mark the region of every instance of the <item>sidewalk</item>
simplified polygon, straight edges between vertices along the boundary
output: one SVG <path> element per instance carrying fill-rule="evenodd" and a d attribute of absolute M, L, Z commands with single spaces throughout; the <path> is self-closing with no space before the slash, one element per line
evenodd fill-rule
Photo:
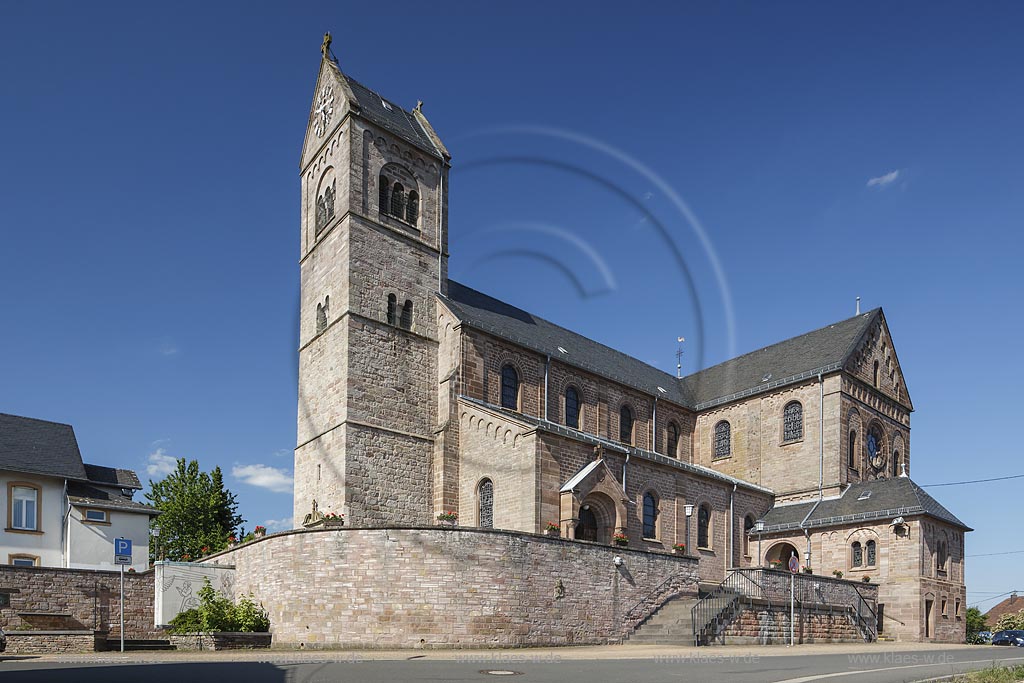
<path fill-rule="evenodd" d="M 899 652 L 926 652 L 965 649 L 984 650 L 984 646 L 923 643 L 876 643 L 859 644 L 814 644 L 791 647 L 779 645 L 763 646 L 741 646 L 683 647 L 659 645 L 607 645 L 549 648 L 483 649 L 346 650 L 296 650 L 292 649 L 246 650 L 211 652 L 165 651 L 121 653 L 115 652 L 51 655 L 0 655 L 0 661 L 22 660 L 86 664 L 179 663 L 201 661 L 243 661 L 288 664 L 312 662 L 352 662 L 418 660 L 479 662 L 483 663 L 522 662 L 550 663 L 570 660 L 678 659 L 709 662 L 722 661 L 754 660 L 765 657 L 793 655 L 877 654 Z"/>

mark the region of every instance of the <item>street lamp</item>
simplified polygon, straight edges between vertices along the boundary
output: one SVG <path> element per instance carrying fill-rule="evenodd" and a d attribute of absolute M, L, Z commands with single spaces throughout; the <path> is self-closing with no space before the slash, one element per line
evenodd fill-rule
<path fill-rule="evenodd" d="M 158 525 L 154 525 L 152 528 L 152 535 L 155 540 L 156 549 L 153 555 L 161 560 L 163 559 L 159 554 L 160 549 L 159 540 L 161 531 L 161 527 Z"/>
<path fill-rule="evenodd" d="M 760 519 L 755 522 L 754 528 L 758 535 L 758 566 L 763 566 L 763 561 L 761 553 L 761 540 L 765 525 L 764 521 Z"/>
<path fill-rule="evenodd" d="M 688 554 L 692 554 L 690 551 L 690 518 L 692 517 L 694 510 L 694 505 L 690 504 L 686 504 L 684 509 L 685 509 L 686 524 L 685 529 L 685 542 Z"/>

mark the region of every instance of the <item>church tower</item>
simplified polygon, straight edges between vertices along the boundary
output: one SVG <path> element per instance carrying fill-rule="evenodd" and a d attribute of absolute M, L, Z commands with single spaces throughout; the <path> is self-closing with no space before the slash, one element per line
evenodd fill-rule
<path fill-rule="evenodd" d="M 294 522 L 297 527 L 328 512 L 345 513 L 346 524 L 371 526 L 431 523 L 432 516 L 431 466 L 437 417 L 437 352 L 436 293 L 447 294 L 447 187 L 450 156 L 418 105 L 410 112 L 344 75 L 331 52 L 329 33 L 322 48 L 323 55 L 301 157 L 301 276 L 297 446 L 295 452 Z"/>

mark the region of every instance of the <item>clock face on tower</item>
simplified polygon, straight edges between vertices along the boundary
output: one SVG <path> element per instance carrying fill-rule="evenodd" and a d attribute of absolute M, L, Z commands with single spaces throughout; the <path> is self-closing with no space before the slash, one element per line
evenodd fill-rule
<path fill-rule="evenodd" d="M 317 100 L 317 105 L 314 114 L 316 122 L 314 128 L 318 137 L 322 137 L 325 133 L 333 115 L 333 111 L 334 95 L 332 86 L 328 85 L 324 85 L 320 91 Z"/>

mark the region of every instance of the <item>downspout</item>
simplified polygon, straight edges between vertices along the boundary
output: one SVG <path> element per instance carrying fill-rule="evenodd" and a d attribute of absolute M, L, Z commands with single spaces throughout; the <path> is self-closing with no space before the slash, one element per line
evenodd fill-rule
<path fill-rule="evenodd" d="M 658 397 L 654 395 L 654 401 L 653 406 L 650 437 L 650 451 L 657 453 L 656 446 L 656 434 L 657 412 Z"/>
<path fill-rule="evenodd" d="M 444 186 L 444 163 L 442 162 L 439 168 L 439 191 L 438 195 L 437 246 L 439 254 L 438 259 L 438 293 L 444 294 L 443 280 L 444 276 L 443 269 L 443 260 L 444 244 L 442 243 L 443 227 Z"/>
<path fill-rule="evenodd" d="M 71 505 L 68 497 L 67 488 L 67 479 L 65 479 L 63 486 L 63 499 L 66 503 L 66 508 L 62 517 L 62 533 L 61 537 L 62 551 L 62 561 L 64 567 L 69 567 L 70 551 L 70 536 L 69 521 L 71 509 Z"/>
<path fill-rule="evenodd" d="M 732 490 L 730 493 L 729 514 L 730 525 L 729 530 L 729 550 L 728 561 L 731 566 L 735 566 L 734 549 L 735 520 L 734 509 L 734 499 L 737 488 L 737 483 L 734 482 Z"/>
<path fill-rule="evenodd" d="M 549 421 L 548 414 L 549 416 L 549 373 L 551 361 L 551 357 L 549 354 L 546 358 L 544 377 L 543 398 L 544 402 L 543 417 L 545 421 Z"/>
<path fill-rule="evenodd" d="M 823 497 L 823 480 L 824 458 L 824 446 L 823 441 L 824 437 L 823 422 L 824 413 L 823 408 L 823 381 L 822 376 L 819 372 L 818 376 L 819 386 L 819 492 L 818 501 L 820 502 Z"/>
<path fill-rule="evenodd" d="M 631 453 L 627 446 L 626 455 L 622 469 L 622 487 L 628 501 L 629 500 L 629 496 L 627 488 L 627 467 L 630 461 Z"/>

